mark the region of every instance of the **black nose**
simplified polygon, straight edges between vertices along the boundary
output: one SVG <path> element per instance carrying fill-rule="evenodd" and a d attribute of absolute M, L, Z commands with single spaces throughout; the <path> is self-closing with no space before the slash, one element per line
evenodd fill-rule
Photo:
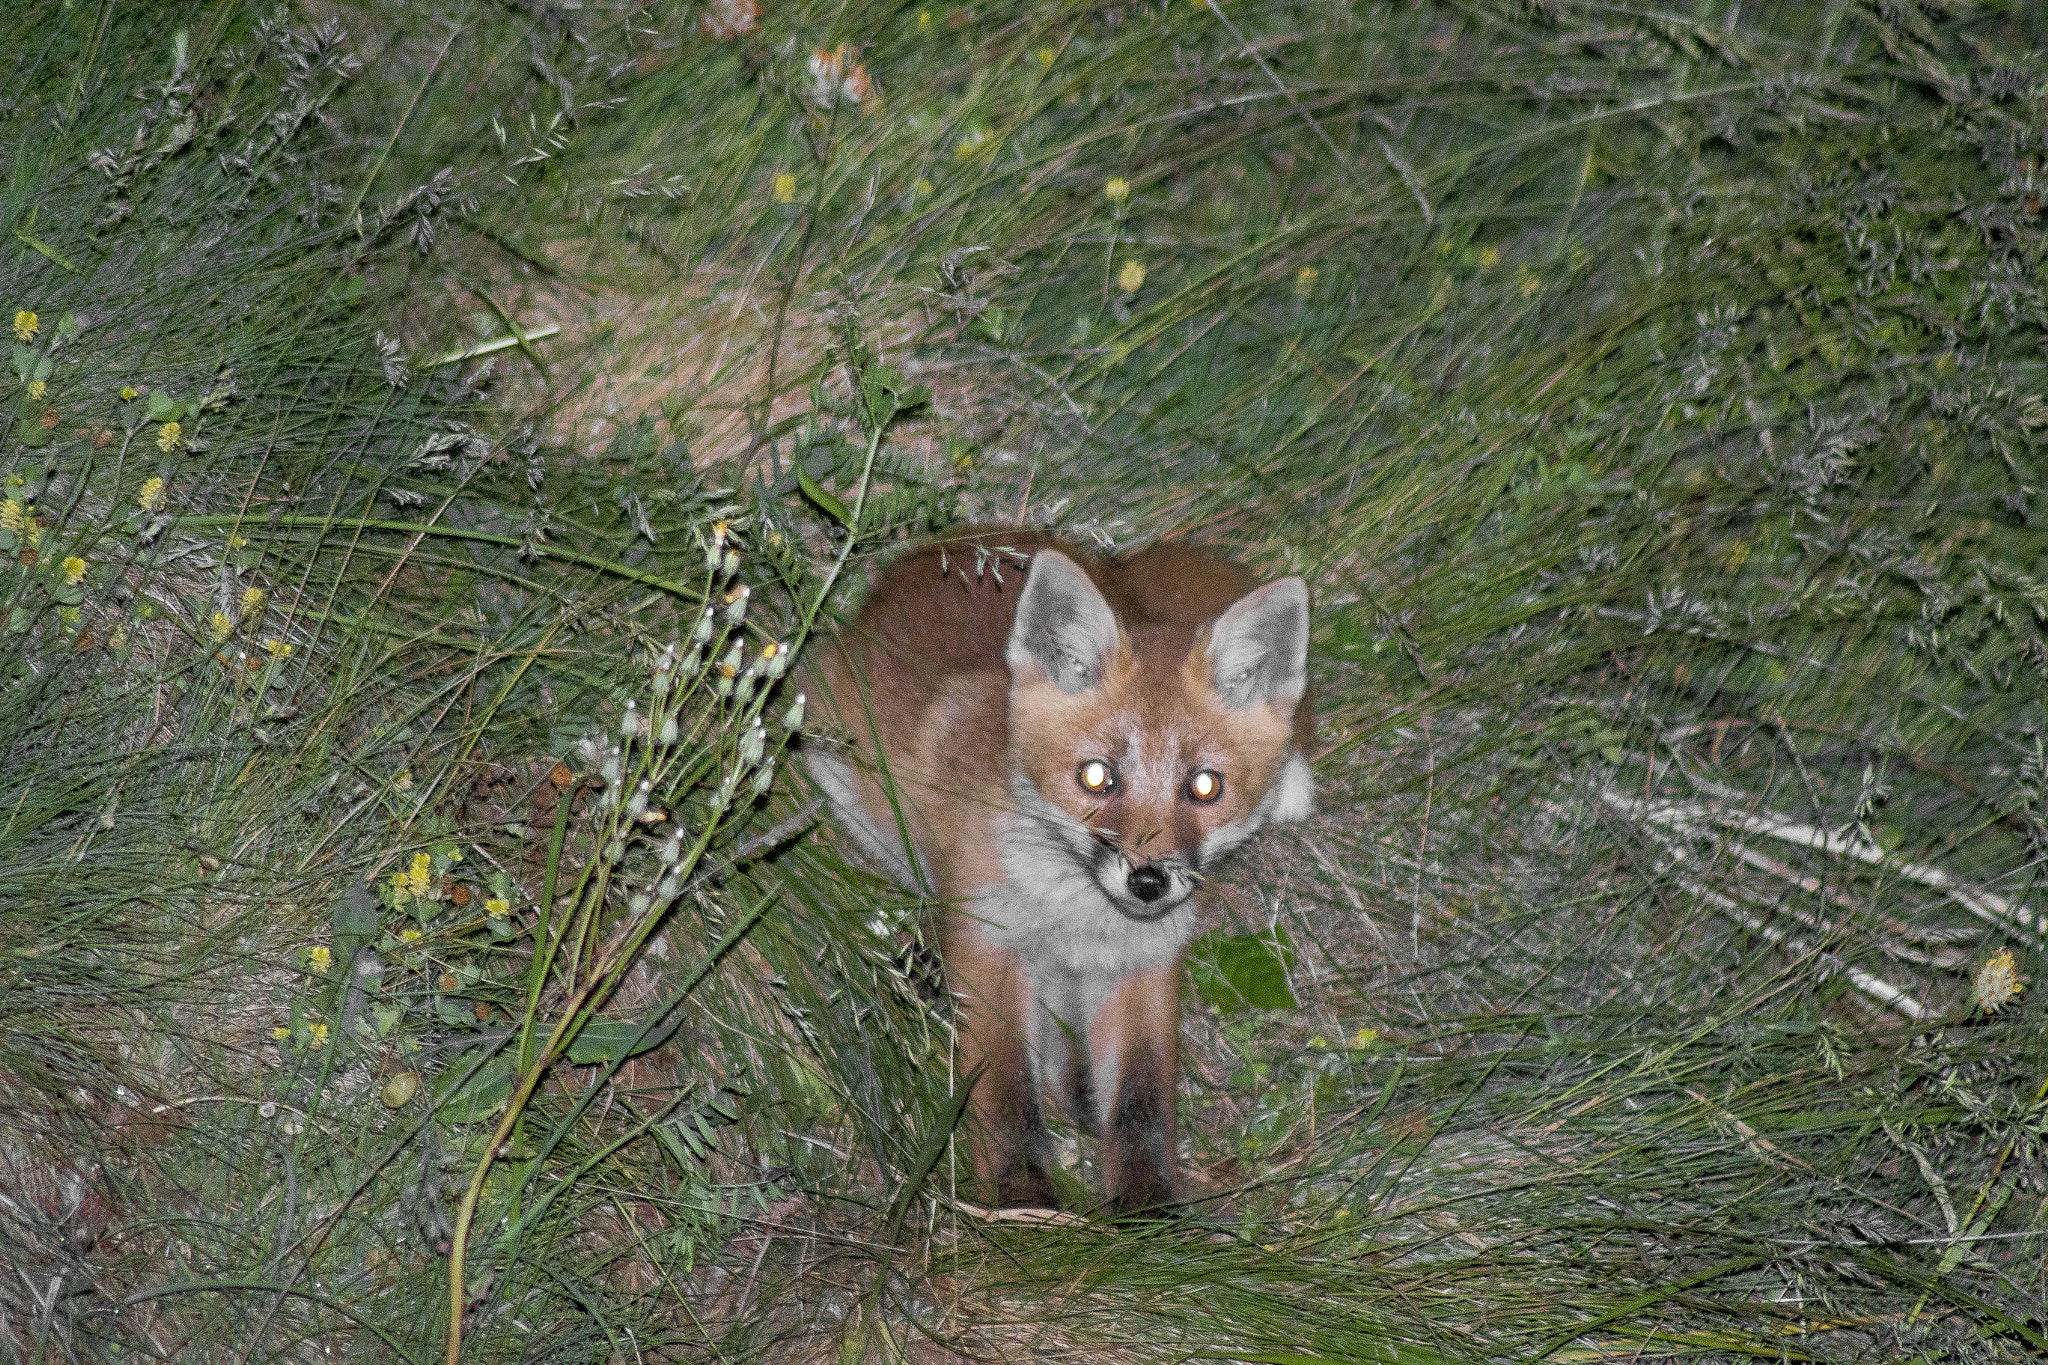
<path fill-rule="evenodd" d="M 1149 903 L 1155 901 L 1165 894 L 1169 881 L 1164 871 L 1153 865 L 1135 867 L 1128 875 L 1127 885 L 1132 895 L 1143 902 Z"/>

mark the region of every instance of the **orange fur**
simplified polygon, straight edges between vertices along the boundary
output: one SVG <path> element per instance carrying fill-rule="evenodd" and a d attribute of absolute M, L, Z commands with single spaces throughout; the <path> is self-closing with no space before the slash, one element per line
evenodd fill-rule
<path fill-rule="evenodd" d="M 970 1107 L 970 1144 L 983 1194 L 1010 1205 L 1050 1203 L 1049 1143 L 1039 1106 L 1041 1082 L 1062 1082 L 1078 1119 L 1100 1133 L 1107 1193 L 1119 1209 L 1145 1208 L 1171 1199 L 1181 950 L 1194 922 L 1193 894 L 1208 866 L 1265 822 L 1305 815 L 1311 789 L 1304 760 L 1313 721 L 1301 684 L 1307 598 L 1297 579 L 1261 588 L 1245 570 L 1197 547 L 1168 543 L 1110 559 L 1031 531 L 980 527 L 906 553 L 881 573 L 854 623 L 808 667 L 806 685 L 843 748 L 811 747 L 809 764 L 851 834 L 875 862 L 940 902 L 939 944 L 956 1001 L 962 1075 L 982 1069 Z M 1090 792 L 1080 776 L 1090 762 L 1105 784 Z"/>

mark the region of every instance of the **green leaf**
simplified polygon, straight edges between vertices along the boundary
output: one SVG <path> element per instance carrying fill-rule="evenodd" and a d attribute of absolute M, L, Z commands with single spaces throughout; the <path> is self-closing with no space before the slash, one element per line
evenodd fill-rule
<path fill-rule="evenodd" d="M 514 1078 L 514 1059 L 509 1050 L 483 1063 L 471 1073 L 472 1062 L 463 1061 L 451 1066 L 438 1080 L 435 1087 L 437 1117 L 449 1122 L 462 1123 L 478 1121 L 487 1117 L 510 1097 Z"/>
<path fill-rule="evenodd" d="M 53 599 L 63 606 L 78 606 L 83 598 L 82 587 L 68 582 L 52 585 L 49 590 Z"/>
<path fill-rule="evenodd" d="M 853 527 L 853 517 L 843 502 L 817 482 L 799 463 L 795 467 L 798 484 L 803 494 L 827 514 L 849 528 Z"/>
<path fill-rule="evenodd" d="M 162 388 L 157 388 L 148 393 L 146 410 L 149 421 L 164 422 L 178 419 L 183 412 L 185 406 Z"/>
<path fill-rule="evenodd" d="M 656 1028 L 641 1039 L 644 1023 L 635 1021 L 593 1020 L 583 1027 L 569 1047 L 568 1056 L 572 1064 L 585 1065 L 609 1062 L 642 1054 L 659 1045 L 673 1030 L 669 1028 Z"/>
<path fill-rule="evenodd" d="M 69 273 L 78 273 L 78 267 L 60 251 L 32 235 L 24 229 L 18 229 L 15 235 L 20 241 L 62 268 Z"/>
<path fill-rule="evenodd" d="M 1273 1009 L 1296 1008 L 1298 1003 L 1289 986 L 1287 975 L 1295 960 L 1295 952 L 1285 930 L 1277 927 L 1261 934 L 1227 935 L 1218 929 L 1196 939 L 1188 956 L 1197 996 L 1227 1014 L 1249 1008 Z"/>
<path fill-rule="evenodd" d="M 896 393 L 903 381 L 900 373 L 891 367 L 875 366 L 862 371 L 859 380 L 860 394 L 869 419 L 870 429 L 885 426 L 897 410 Z"/>
<path fill-rule="evenodd" d="M 367 888 L 357 883 L 333 908 L 331 924 L 334 937 L 370 939 L 376 935 L 379 925 L 377 902 Z"/>

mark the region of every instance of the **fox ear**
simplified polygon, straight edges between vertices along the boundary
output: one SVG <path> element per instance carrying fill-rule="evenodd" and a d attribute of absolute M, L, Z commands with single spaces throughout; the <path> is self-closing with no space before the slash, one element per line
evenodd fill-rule
<path fill-rule="evenodd" d="M 1303 579 L 1290 577 L 1263 586 L 1235 602 L 1213 625 L 1208 650 L 1214 687 L 1227 705 L 1238 709 L 1259 701 L 1288 704 L 1299 699 L 1305 690 L 1308 631 L 1308 593 Z"/>
<path fill-rule="evenodd" d="M 1082 569 L 1071 558 L 1048 548 L 1035 553 L 1018 605 L 1006 649 L 1006 659 L 1013 671 L 1034 664 L 1065 693 L 1074 694 L 1098 684 L 1118 643 L 1118 626 L 1111 607 Z"/>

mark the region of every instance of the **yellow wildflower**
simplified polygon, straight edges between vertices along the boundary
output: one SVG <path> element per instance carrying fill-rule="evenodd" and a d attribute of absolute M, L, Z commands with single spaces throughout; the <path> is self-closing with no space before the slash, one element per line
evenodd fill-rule
<path fill-rule="evenodd" d="M 1356 1048 L 1365 1048 L 1377 1040 L 1378 1034 L 1376 1030 L 1368 1027 L 1361 1027 L 1351 1039 L 1351 1047 Z"/>
<path fill-rule="evenodd" d="M 163 423 L 159 429 L 157 441 L 158 449 L 167 454 L 178 448 L 182 435 L 182 428 L 180 422 L 174 420 Z"/>
<path fill-rule="evenodd" d="M 262 589 L 252 586 L 242 592 L 239 604 L 242 619 L 247 620 L 260 614 L 266 602 L 266 595 Z"/>
<path fill-rule="evenodd" d="M 137 501 L 138 505 L 145 510 L 152 511 L 160 510 L 164 500 L 164 480 L 160 477 L 153 476 L 143 482 L 138 492 Z"/>
<path fill-rule="evenodd" d="M 406 877 L 415 896 L 425 896 L 430 886 L 432 874 L 430 857 L 425 851 L 414 855 Z"/>
<path fill-rule="evenodd" d="M 1479 258 L 1479 262 L 1482 269 L 1489 269 L 1498 264 L 1500 259 L 1500 253 L 1497 248 L 1489 246 L 1481 251 Z"/>
<path fill-rule="evenodd" d="M 955 156 L 957 160 L 966 161 L 974 157 L 990 145 L 990 137 L 985 129 L 976 128 L 970 130 L 960 138 L 955 147 Z"/>
<path fill-rule="evenodd" d="M 1519 291 L 1523 298 L 1529 298 L 1542 289 L 1541 277 L 1524 269 L 1521 276 Z"/>
<path fill-rule="evenodd" d="M 414 784 L 414 780 L 408 768 L 400 771 L 395 777 L 393 783 L 395 789 L 401 793 L 410 791 Z"/>
<path fill-rule="evenodd" d="M 928 10 L 921 10 L 917 18 L 917 25 L 920 32 L 930 32 L 932 25 L 932 13 Z"/>
<path fill-rule="evenodd" d="M 25 505 L 21 501 L 11 498 L 0 502 L 0 527 L 19 535 L 25 532 L 29 518 Z"/>
<path fill-rule="evenodd" d="M 284 659 L 291 657 L 294 651 L 294 645 L 279 639 L 272 638 L 262 641 L 262 648 L 275 658 Z"/>
<path fill-rule="evenodd" d="M 2009 948 L 2002 948 L 1980 965 L 1975 975 L 1972 992 L 1973 1001 L 1986 1012 L 1994 1012 L 2022 995 L 2030 978 L 2018 972 L 2016 959 Z"/>
<path fill-rule="evenodd" d="M 38 401 L 45 397 L 47 390 L 47 382 L 39 379 L 33 381 L 28 385 L 27 392 L 28 398 L 33 401 Z"/>
<path fill-rule="evenodd" d="M 1115 176 L 1108 179 L 1103 188 L 1103 194 L 1113 204 L 1121 207 L 1129 197 L 1131 190 L 1128 180 L 1120 176 Z"/>
<path fill-rule="evenodd" d="M 310 1025 L 310 1046 L 316 1050 L 323 1048 L 329 1036 L 329 1026 L 323 1022 Z"/>
<path fill-rule="evenodd" d="M 502 897 L 493 896 L 486 899 L 484 907 L 487 915 L 494 917 L 503 917 L 508 914 L 510 908 L 509 901 Z"/>
<path fill-rule="evenodd" d="M 327 945 L 316 945 L 309 949 L 307 955 L 307 963 L 309 970 L 324 975 L 332 966 L 332 951 Z"/>
<path fill-rule="evenodd" d="M 227 545 L 230 550 L 237 550 L 245 547 L 248 543 L 247 538 L 239 534 L 233 534 L 228 538 Z"/>
<path fill-rule="evenodd" d="M 786 204 L 795 201 L 796 180 L 793 174 L 782 172 L 775 176 L 773 182 L 773 195 L 775 202 Z"/>
<path fill-rule="evenodd" d="M 17 341 L 26 342 L 32 339 L 39 330 L 39 317 L 34 311 L 18 310 L 14 317 L 14 334 Z"/>
<path fill-rule="evenodd" d="M 400 931 L 399 937 L 401 941 L 409 944 L 419 941 L 422 936 L 421 930 L 409 927 Z"/>
<path fill-rule="evenodd" d="M 233 624 L 224 612 L 216 611 L 211 616 L 210 623 L 214 641 L 218 643 L 226 640 L 233 630 Z"/>
<path fill-rule="evenodd" d="M 934 188 L 932 182 L 925 178 L 921 178 L 915 182 L 914 191 L 918 196 L 930 195 Z"/>
<path fill-rule="evenodd" d="M 68 583 L 75 585 L 82 583 L 88 569 L 88 562 L 82 557 L 74 555 L 65 558 L 61 564 Z"/>
<path fill-rule="evenodd" d="M 1294 284 L 1294 291 L 1297 297 L 1306 298 L 1311 294 L 1319 277 L 1319 270 L 1313 266 L 1303 266 L 1297 271 Z"/>
<path fill-rule="evenodd" d="M 275 1026 L 271 1031 L 271 1037 L 276 1040 L 282 1041 L 288 1039 L 291 1035 L 291 1029 L 287 1026 Z"/>
<path fill-rule="evenodd" d="M 1055 62 L 1058 55 L 1057 50 L 1051 47 L 1041 47 L 1036 54 L 1038 62 L 1042 68 L 1050 68 Z"/>
<path fill-rule="evenodd" d="M 1134 294 L 1142 287 L 1146 277 L 1146 267 L 1141 263 L 1132 259 L 1124 264 L 1117 277 L 1117 286 L 1125 293 Z"/>
<path fill-rule="evenodd" d="M 118 391 L 118 397 L 123 401 L 131 401 L 138 397 L 138 392 L 133 385 L 125 385 Z"/>

